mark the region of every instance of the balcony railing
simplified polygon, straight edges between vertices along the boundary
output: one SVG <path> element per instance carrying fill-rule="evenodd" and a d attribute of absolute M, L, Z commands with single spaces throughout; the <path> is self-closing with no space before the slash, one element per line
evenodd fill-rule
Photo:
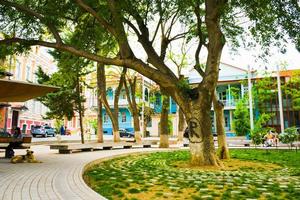
<path fill-rule="evenodd" d="M 236 99 L 231 99 L 229 100 L 220 100 L 224 105 L 225 108 L 228 107 L 226 108 L 233 107 L 231 108 L 235 107 L 239 100 L 240 99 L 234 100 Z M 245 106 L 248 106 L 248 102 L 247 102 Z"/>

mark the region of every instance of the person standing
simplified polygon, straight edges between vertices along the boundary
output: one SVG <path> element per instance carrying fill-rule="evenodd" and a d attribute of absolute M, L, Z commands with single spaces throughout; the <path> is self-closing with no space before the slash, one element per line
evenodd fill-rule
<path fill-rule="evenodd" d="M 65 135 L 65 130 L 63 124 L 60 129 L 60 133 L 61 135 Z"/>

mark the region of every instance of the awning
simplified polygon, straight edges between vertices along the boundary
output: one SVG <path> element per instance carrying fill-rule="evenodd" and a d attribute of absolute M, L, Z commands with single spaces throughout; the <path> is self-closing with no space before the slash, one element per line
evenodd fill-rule
<path fill-rule="evenodd" d="M 45 95 L 45 94 L 57 91 L 60 88 L 51 86 L 38 84 L 31 83 L 20 81 L 1 79 L 0 80 L 0 102 L 22 102 L 38 97 Z"/>

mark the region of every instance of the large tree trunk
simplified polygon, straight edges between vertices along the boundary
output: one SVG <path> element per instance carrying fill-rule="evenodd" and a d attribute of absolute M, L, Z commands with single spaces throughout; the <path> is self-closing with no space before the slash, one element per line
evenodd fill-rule
<path fill-rule="evenodd" d="M 81 110 L 79 110 L 79 119 L 80 125 L 81 139 L 81 143 L 84 144 L 84 136 L 83 121 L 83 115 Z"/>
<path fill-rule="evenodd" d="M 190 137 L 190 142 L 191 164 L 199 166 L 204 165 L 217 166 L 221 165 L 215 151 L 211 127 L 211 121 L 210 116 L 212 100 L 218 79 L 220 59 L 221 57 L 222 49 L 225 43 L 225 39 L 220 28 L 220 16 L 226 1 L 205 0 L 205 20 L 208 36 L 208 52 L 205 71 L 202 82 L 193 90 L 191 92 L 188 108 L 185 110 L 185 114 L 188 124 L 190 132 L 189 139 Z"/>
<path fill-rule="evenodd" d="M 134 114 L 132 114 L 134 123 L 134 129 L 135 139 L 136 143 L 140 143 L 142 142 L 141 135 L 140 126 L 140 122 L 138 113 Z"/>
<path fill-rule="evenodd" d="M 141 137 L 140 124 L 138 108 L 136 101 L 136 75 L 133 80 L 133 81 L 130 79 L 128 79 L 129 87 L 128 87 L 126 79 L 124 79 L 124 85 L 126 93 L 127 101 L 128 101 L 129 109 L 132 115 L 133 119 L 134 131 L 135 139 L 136 143 L 141 143 L 142 141 Z"/>
<path fill-rule="evenodd" d="M 184 116 L 182 111 L 179 107 L 178 112 L 178 119 L 179 117 L 178 122 L 178 140 L 179 142 L 183 142 L 184 125 Z"/>
<path fill-rule="evenodd" d="M 169 138 L 168 121 L 169 107 L 170 101 L 170 97 L 163 93 L 162 89 L 161 91 L 163 100 L 162 105 L 161 115 L 160 122 L 160 142 L 159 147 L 162 148 L 168 148 L 169 146 Z"/>
<path fill-rule="evenodd" d="M 97 64 L 97 86 L 98 87 L 97 94 L 97 108 L 98 106 L 97 113 L 97 129 L 98 143 L 102 143 L 104 142 L 103 135 L 103 127 L 102 110 L 102 103 L 101 98 L 102 94 L 104 91 L 100 89 L 102 88 L 101 83 L 101 67 L 105 67 L 100 65 L 102 64 L 98 63 Z"/>
<path fill-rule="evenodd" d="M 97 99 L 98 103 L 97 101 L 98 106 L 97 115 L 97 129 L 98 143 L 102 143 L 104 142 L 103 133 L 103 126 L 102 111 L 102 103 L 100 99 L 99 98 Z"/>
<path fill-rule="evenodd" d="M 110 118 L 112 123 L 113 129 L 113 134 L 114 142 L 120 142 L 119 128 L 118 117 L 118 113 L 119 109 L 118 105 L 119 97 L 123 82 L 124 82 L 125 75 L 125 71 L 124 69 L 120 79 L 119 84 L 116 90 L 114 100 L 114 110 L 111 109 L 107 100 L 106 95 L 106 83 L 105 72 L 105 68 L 104 64 L 100 63 L 98 63 L 99 67 L 98 65 L 99 80 L 101 81 L 101 84 L 97 85 L 100 87 L 101 95 L 101 100 L 105 108 L 106 112 Z"/>
<path fill-rule="evenodd" d="M 83 111 L 84 109 L 82 105 L 81 96 L 81 92 L 79 76 L 77 76 L 76 79 L 77 85 L 76 85 L 77 101 L 77 105 L 79 117 L 80 128 L 81 142 L 83 145 L 84 143 L 84 137 L 83 120 Z"/>
<path fill-rule="evenodd" d="M 197 166 L 209 165 L 214 166 L 219 166 L 220 164 L 218 157 L 216 155 L 211 127 L 212 126 L 210 117 L 211 107 L 211 101 L 212 95 L 209 90 L 202 89 L 197 97 L 192 97 L 191 104 L 190 102 L 189 110 L 185 110 L 185 114 L 189 128 L 190 149 L 191 157 L 191 164 Z"/>
<path fill-rule="evenodd" d="M 217 154 L 220 159 L 228 159 L 230 158 L 229 151 L 227 146 L 226 137 L 224 126 L 225 125 L 224 116 L 224 106 L 222 102 L 218 101 L 218 98 L 216 92 L 214 93 L 213 102 L 214 109 L 216 116 L 216 125 L 217 131 L 218 147 Z"/>

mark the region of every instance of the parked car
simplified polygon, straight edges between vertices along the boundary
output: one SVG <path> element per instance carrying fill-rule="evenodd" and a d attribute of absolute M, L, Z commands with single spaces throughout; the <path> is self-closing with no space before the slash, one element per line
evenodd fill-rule
<path fill-rule="evenodd" d="M 134 138 L 134 133 L 129 131 L 125 129 L 119 129 L 120 137 L 123 137 Z"/>
<path fill-rule="evenodd" d="M 36 125 L 38 126 L 33 126 L 31 130 L 31 133 L 33 137 L 39 136 L 46 137 L 50 136 L 54 137 L 56 133 L 55 134 L 55 129 L 49 126 L 45 125 L 46 126 L 42 126 Z"/>

